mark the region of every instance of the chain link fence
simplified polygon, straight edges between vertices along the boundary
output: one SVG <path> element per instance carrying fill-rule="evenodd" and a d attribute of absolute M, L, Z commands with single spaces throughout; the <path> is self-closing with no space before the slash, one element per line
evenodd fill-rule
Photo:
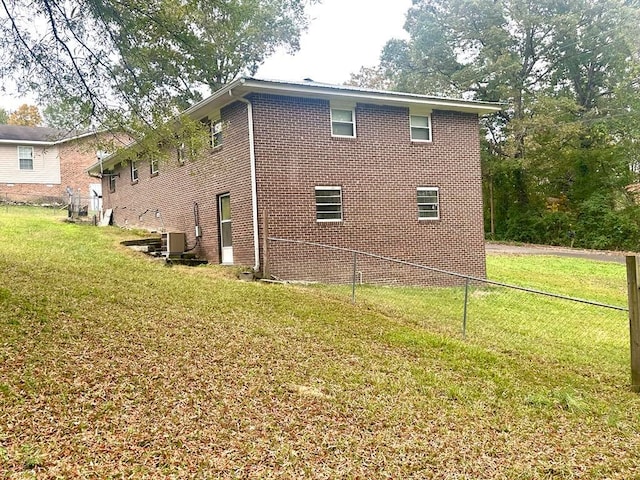
<path fill-rule="evenodd" d="M 48 210 L 55 215 L 66 212 L 66 216 L 71 219 L 90 222 L 96 222 L 100 220 L 102 205 L 102 200 L 100 196 L 75 193 L 64 195 L 46 195 L 40 194 L 18 193 L 0 193 L 0 208 L 4 208 L 6 212 L 12 207 L 42 207 L 44 212 Z"/>
<path fill-rule="evenodd" d="M 623 300 L 618 305 L 594 301 L 463 275 L 405 261 L 358 251 L 313 243 L 269 238 L 269 250 L 280 252 L 284 246 L 290 258 L 296 259 L 298 273 L 308 263 L 312 282 L 305 283 L 311 288 L 321 288 L 341 298 L 364 304 L 393 318 L 399 318 L 428 332 L 454 338 L 523 360 L 532 357 L 571 366 L 578 374 L 626 376 L 629 368 L 629 334 L 628 309 Z M 626 294 L 626 275 L 621 271 L 616 299 L 623 299 Z M 326 269 L 317 268 L 324 261 Z M 293 276 L 282 279 L 297 279 Z"/>

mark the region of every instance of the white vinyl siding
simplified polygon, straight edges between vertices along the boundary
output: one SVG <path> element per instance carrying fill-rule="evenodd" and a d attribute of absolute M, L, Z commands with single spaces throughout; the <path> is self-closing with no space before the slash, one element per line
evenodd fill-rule
<path fill-rule="evenodd" d="M 440 216 L 439 199 L 439 189 L 436 187 L 417 187 L 417 194 L 418 218 L 420 220 L 438 220 Z"/>
<path fill-rule="evenodd" d="M 411 140 L 415 142 L 431 142 L 431 121 L 430 116 L 416 115 L 410 115 L 410 120 Z"/>
<path fill-rule="evenodd" d="M 335 186 L 316 186 L 315 191 L 316 221 L 320 222 L 337 222 L 342 221 L 342 200 L 341 187 Z"/>
<path fill-rule="evenodd" d="M 331 122 L 332 136 L 337 137 L 345 137 L 352 138 L 356 137 L 355 109 L 351 109 L 331 108 Z"/>
<path fill-rule="evenodd" d="M 32 169 L 20 169 L 20 156 L 17 145 L 0 145 L 0 183 L 7 184 L 18 184 L 27 183 L 34 184 L 61 185 L 59 151 L 57 146 L 37 146 L 21 145 L 20 147 L 27 147 L 32 150 L 33 154 L 32 159 Z"/>

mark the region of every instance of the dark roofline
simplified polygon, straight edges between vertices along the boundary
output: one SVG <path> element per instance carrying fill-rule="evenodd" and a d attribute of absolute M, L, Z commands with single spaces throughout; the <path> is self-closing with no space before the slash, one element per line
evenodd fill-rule
<path fill-rule="evenodd" d="M 21 144 L 25 143 L 35 145 L 41 145 L 52 146 L 87 137 L 101 132 L 99 130 L 95 130 L 84 132 L 77 132 L 46 127 L 19 126 L 15 125 L 0 125 L 0 144 Z"/>

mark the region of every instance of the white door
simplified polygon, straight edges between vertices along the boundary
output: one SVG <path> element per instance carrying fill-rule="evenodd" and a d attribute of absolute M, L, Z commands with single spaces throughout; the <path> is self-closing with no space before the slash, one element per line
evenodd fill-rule
<path fill-rule="evenodd" d="M 102 209 L 102 185 L 99 183 L 91 184 L 89 186 L 89 197 L 90 195 L 89 204 L 89 210 L 93 212 L 100 212 Z"/>
<path fill-rule="evenodd" d="M 230 199 L 230 194 L 225 194 L 220 196 L 219 197 L 218 205 L 219 207 L 220 231 L 221 253 L 221 264 L 233 264 L 232 230 Z"/>

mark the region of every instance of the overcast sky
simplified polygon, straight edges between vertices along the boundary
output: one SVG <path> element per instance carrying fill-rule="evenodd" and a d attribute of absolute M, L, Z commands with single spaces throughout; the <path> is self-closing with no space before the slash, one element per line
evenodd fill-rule
<path fill-rule="evenodd" d="M 294 56 L 279 53 L 268 59 L 255 76 L 260 78 L 286 80 L 299 80 L 310 78 L 318 82 L 341 84 L 348 80 L 351 73 L 358 72 L 361 66 L 372 66 L 377 64 L 382 47 L 390 38 L 407 38 L 403 28 L 406 13 L 412 4 L 412 0 L 323 0 L 321 4 L 316 5 L 309 10 L 311 21 L 309 29 L 302 37 L 300 51 Z"/>
<path fill-rule="evenodd" d="M 311 19 L 309 29 L 301 38 L 301 50 L 295 55 L 288 55 L 281 51 L 268 59 L 255 75 L 260 78 L 298 81 L 308 77 L 318 82 L 340 84 L 346 82 L 352 73 L 359 71 L 360 67 L 377 65 L 382 47 L 390 38 L 406 38 L 403 28 L 406 13 L 411 6 L 411 0 L 323 0 L 321 4 L 315 5 L 308 10 Z M 13 110 L 23 103 L 34 103 L 34 99 L 24 98 L 15 98 L 0 95 L 0 107 Z"/>

